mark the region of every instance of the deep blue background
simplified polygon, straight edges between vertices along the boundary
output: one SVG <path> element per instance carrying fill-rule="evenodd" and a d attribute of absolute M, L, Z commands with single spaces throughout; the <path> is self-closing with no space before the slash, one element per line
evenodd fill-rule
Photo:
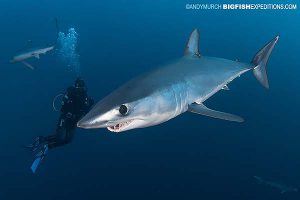
<path fill-rule="evenodd" d="M 198 199 L 223 200 L 231 199 L 254 200 L 300 199 L 300 193 L 292 193 L 281 195 L 279 191 L 256 184 L 253 177 L 255 175 L 296 187 L 300 187 L 300 155 L 299 114 L 300 109 L 299 80 L 300 31 L 299 26 L 300 10 L 289 11 L 259 10 L 254 11 L 186 10 L 184 4 L 197 1 L 114 1 L 108 2 L 92 0 L 55 1 L 51 0 L 32 1 L 2 0 L 0 4 L 0 53 L 1 130 L 0 135 L 0 200 L 23 199 L 121 199 Z M 11 65 L 5 62 L 19 49 L 23 47 L 28 39 L 33 40 L 33 44 L 40 45 L 53 41 L 54 33 L 53 16 L 59 19 L 61 31 L 65 31 L 70 27 L 75 27 L 80 35 L 79 49 L 82 74 L 88 85 L 90 95 L 98 100 L 129 79 L 160 64 L 181 56 L 189 33 L 195 28 L 200 28 L 200 54 L 240 60 L 248 63 L 259 49 L 277 34 L 282 37 L 273 52 L 268 65 L 269 79 L 271 88 L 267 92 L 249 72 L 229 85 L 231 91 L 222 91 L 208 101 L 207 105 L 213 108 L 241 115 L 247 120 L 241 124 L 217 120 L 193 114 L 187 113 L 159 126 L 134 130 L 118 135 L 113 134 L 104 129 L 98 130 L 78 130 L 73 143 L 65 147 L 51 151 L 37 174 L 33 175 L 29 169 L 33 156 L 21 147 L 37 135 L 46 135 L 54 132 L 58 114 L 52 110 L 52 98 L 74 82 L 76 75 L 68 70 L 54 55 L 43 56 L 40 60 L 30 61 L 37 69 L 32 71 L 20 64 Z"/>

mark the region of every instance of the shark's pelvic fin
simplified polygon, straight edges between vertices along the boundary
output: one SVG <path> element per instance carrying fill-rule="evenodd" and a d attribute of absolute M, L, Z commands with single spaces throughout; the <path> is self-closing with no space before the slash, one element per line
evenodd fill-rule
<path fill-rule="evenodd" d="M 206 107 L 205 105 L 201 104 L 194 103 L 189 105 L 188 111 L 198 114 L 202 115 L 219 119 L 230 121 L 239 122 L 243 122 L 244 120 L 244 119 L 238 116 L 231 114 L 218 111 L 213 110 Z"/>
<path fill-rule="evenodd" d="M 230 90 L 230 88 L 226 85 L 224 85 L 222 89 L 225 90 Z"/>
<path fill-rule="evenodd" d="M 29 68 L 33 70 L 34 70 L 34 67 L 28 63 L 24 61 L 22 61 L 23 64 Z"/>
<path fill-rule="evenodd" d="M 254 75 L 259 82 L 266 88 L 269 88 L 269 84 L 267 75 L 266 66 L 270 55 L 275 45 L 279 39 L 279 36 L 277 36 L 273 39 L 260 50 L 254 57 L 252 61 L 253 66 L 254 64 L 253 71 Z"/>
<path fill-rule="evenodd" d="M 40 59 L 40 55 L 39 54 L 35 54 L 34 57 L 38 59 Z"/>
<path fill-rule="evenodd" d="M 195 29 L 191 34 L 187 43 L 184 54 L 186 56 L 195 56 L 200 57 L 199 48 L 199 33 L 197 29 Z"/>

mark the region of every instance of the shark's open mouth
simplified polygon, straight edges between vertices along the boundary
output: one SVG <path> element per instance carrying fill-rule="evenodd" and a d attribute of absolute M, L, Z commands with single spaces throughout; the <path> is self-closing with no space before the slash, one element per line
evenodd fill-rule
<path fill-rule="evenodd" d="M 119 132 L 121 131 L 126 127 L 133 122 L 133 120 L 129 120 L 129 121 L 119 123 L 113 126 L 111 126 L 107 127 L 108 130 L 114 132 Z"/>

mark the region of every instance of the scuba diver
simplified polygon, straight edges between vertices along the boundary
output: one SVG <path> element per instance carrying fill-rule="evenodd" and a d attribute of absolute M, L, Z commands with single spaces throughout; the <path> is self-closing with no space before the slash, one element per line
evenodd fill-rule
<path fill-rule="evenodd" d="M 35 138 L 33 143 L 27 146 L 25 146 L 33 152 L 39 149 L 39 151 L 36 155 L 36 158 L 31 167 L 32 172 L 34 173 L 41 162 L 44 158 L 50 148 L 51 149 L 65 145 L 71 142 L 74 135 L 77 122 L 89 111 L 94 103 L 92 98 L 88 97 L 86 88 L 84 80 L 77 78 L 74 85 L 68 88 L 66 93 L 63 98 L 61 104 L 60 114 L 58 122 L 55 133 L 49 136 L 39 136 Z"/>

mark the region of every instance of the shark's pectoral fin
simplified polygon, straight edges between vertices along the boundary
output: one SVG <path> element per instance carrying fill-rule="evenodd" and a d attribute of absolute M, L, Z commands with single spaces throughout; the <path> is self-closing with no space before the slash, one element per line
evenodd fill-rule
<path fill-rule="evenodd" d="M 244 119 L 238 116 L 231 114 L 218 111 L 213 110 L 206 107 L 205 105 L 201 104 L 194 103 L 189 105 L 188 111 L 198 114 L 200 114 L 206 116 L 215 118 L 225 120 L 237 122 L 243 122 L 244 120 Z"/>
<path fill-rule="evenodd" d="M 195 29 L 191 34 L 189 38 L 188 42 L 186 46 L 184 54 L 185 56 L 189 56 L 200 57 L 199 48 L 199 33 L 197 29 Z"/>
<path fill-rule="evenodd" d="M 34 67 L 28 63 L 24 61 L 22 63 L 26 66 L 33 70 L 34 70 Z"/>

